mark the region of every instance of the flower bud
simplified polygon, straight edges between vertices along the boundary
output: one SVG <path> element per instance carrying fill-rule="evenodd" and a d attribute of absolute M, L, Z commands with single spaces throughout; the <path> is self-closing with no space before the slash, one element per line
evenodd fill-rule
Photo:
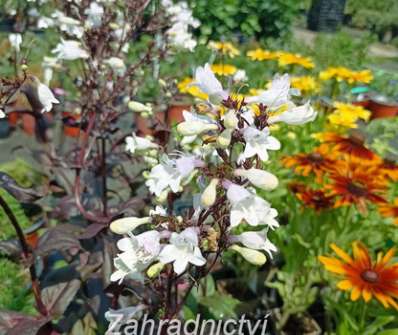
<path fill-rule="evenodd" d="M 230 145 L 233 129 L 225 129 L 217 138 L 217 143 L 220 148 L 226 148 Z"/>
<path fill-rule="evenodd" d="M 147 271 L 147 274 L 149 278 L 153 278 L 158 276 L 164 268 L 165 264 L 158 262 L 149 267 Z"/>
<path fill-rule="evenodd" d="M 236 129 L 239 121 L 235 113 L 235 111 L 231 110 L 225 114 L 223 119 L 224 123 L 224 126 L 228 129 Z"/>
<path fill-rule="evenodd" d="M 218 129 L 218 125 L 211 123 L 206 123 L 198 121 L 185 121 L 178 124 L 177 129 L 177 130 L 180 134 L 184 136 L 188 136 L 197 135 L 204 132 Z"/>
<path fill-rule="evenodd" d="M 229 248 L 239 253 L 244 259 L 250 263 L 255 265 L 260 266 L 264 265 L 266 262 L 266 256 L 262 253 L 256 250 L 238 246 L 239 245 L 234 245 Z"/>
<path fill-rule="evenodd" d="M 135 229 L 139 226 L 145 224 L 152 222 L 150 217 L 136 218 L 138 217 L 127 217 L 125 218 L 118 219 L 112 222 L 110 226 L 111 231 L 117 234 L 126 234 L 133 231 Z"/>
<path fill-rule="evenodd" d="M 254 168 L 252 168 L 247 170 L 243 169 L 236 169 L 234 172 L 235 176 L 238 176 L 246 178 L 255 186 L 265 190 L 271 190 L 275 189 L 278 185 L 278 180 L 276 176 L 266 171 Z"/>
<path fill-rule="evenodd" d="M 211 180 L 209 184 L 204 191 L 201 196 L 201 204 L 205 207 L 209 207 L 213 205 L 215 203 L 217 195 L 217 187 L 219 180 L 215 178 Z"/>
<path fill-rule="evenodd" d="M 128 104 L 128 108 L 134 112 L 143 113 L 143 112 L 150 113 L 152 112 L 152 108 L 149 106 L 148 106 L 136 101 L 130 101 Z"/>

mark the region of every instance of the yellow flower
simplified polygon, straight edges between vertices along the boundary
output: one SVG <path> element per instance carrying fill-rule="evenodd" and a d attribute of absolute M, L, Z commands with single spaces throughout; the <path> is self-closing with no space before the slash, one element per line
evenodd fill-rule
<path fill-rule="evenodd" d="M 319 79 L 326 81 L 327 80 L 334 79 L 338 81 L 345 81 L 351 84 L 359 82 L 360 83 L 369 83 L 373 80 L 373 76 L 370 70 L 354 71 L 344 67 L 331 67 L 319 73 Z"/>
<path fill-rule="evenodd" d="M 346 103 L 337 102 L 334 104 L 335 110 L 331 115 L 327 116 L 329 121 L 332 125 L 339 126 L 349 128 L 357 128 L 357 122 L 360 118 L 365 121 L 368 121 L 371 115 L 369 111 L 365 109 L 361 106 L 358 106 Z"/>
<path fill-rule="evenodd" d="M 310 69 L 315 67 L 315 66 L 311 58 L 302 56 L 298 54 L 294 54 L 285 52 L 279 52 L 279 57 L 278 62 L 279 66 L 298 65 L 299 65 L 307 69 Z"/>
<path fill-rule="evenodd" d="M 291 83 L 292 87 L 298 89 L 302 92 L 305 93 L 314 92 L 318 91 L 319 87 L 319 86 L 314 77 L 310 76 L 302 76 L 300 77 L 291 77 Z"/>
<path fill-rule="evenodd" d="M 188 77 L 189 78 L 185 78 L 180 82 L 177 85 L 179 92 L 185 94 L 189 94 L 193 96 L 202 100 L 206 100 L 208 99 L 208 95 L 201 91 L 197 86 L 193 86 L 192 83 L 193 83 L 193 79 Z"/>
<path fill-rule="evenodd" d="M 209 46 L 209 48 L 219 52 L 224 55 L 226 55 L 232 58 L 233 58 L 236 56 L 240 55 L 240 52 L 232 43 L 228 42 L 219 42 L 211 41 L 208 46 Z"/>
<path fill-rule="evenodd" d="M 211 68 L 214 73 L 221 76 L 228 76 L 232 75 L 236 73 L 238 69 L 235 66 L 227 64 L 214 64 L 210 66 L 212 67 Z"/>
<path fill-rule="evenodd" d="M 278 54 L 274 52 L 266 50 L 260 48 L 256 48 L 258 49 L 248 51 L 247 54 L 247 55 L 250 59 L 254 61 L 273 60 L 277 58 L 278 56 Z"/>

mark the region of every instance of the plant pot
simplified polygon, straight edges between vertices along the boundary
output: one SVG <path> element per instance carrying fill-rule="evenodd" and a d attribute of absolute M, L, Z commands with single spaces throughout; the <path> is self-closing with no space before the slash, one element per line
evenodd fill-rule
<path fill-rule="evenodd" d="M 24 132 L 32 136 L 35 134 L 36 121 L 35 119 L 32 115 L 24 113 L 21 117 L 22 119 L 22 124 Z"/>
<path fill-rule="evenodd" d="M 0 119 L 0 138 L 7 138 L 9 136 L 10 132 L 10 125 L 7 119 L 5 117 L 4 119 Z"/>
<path fill-rule="evenodd" d="M 367 108 L 372 112 L 372 119 L 394 117 L 398 115 L 398 104 L 394 104 L 379 102 L 371 99 Z"/>
<path fill-rule="evenodd" d="M 351 103 L 354 105 L 364 107 L 364 108 L 369 109 L 370 101 L 371 100 L 360 100 L 362 101 L 356 101 Z"/>
<path fill-rule="evenodd" d="M 149 135 L 153 135 L 154 133 L 154 129 L 157 123 L 164 124 L 165 122 L 165 113 L 163 112 L 157 112 L 151 117 L 145 118 L 143 117 L 139 114 L 134 114 L 135 118 L 135 125 L 137 129 L 137 135 L 142 136 Z"/>
<path fill-rule="evenodd" d="M 21 113 L 17 112 L 11 112 L 7 114 L 7 118 L 10 125 L 15 127 L 16 126 L 19 119 L 20 119 Z"/>
<path fill-rule="evenodd" d="M 63 132 L 66 137 L 77 138 L 80 136 L 85 136 L 87 135 L 84 127 L 82 129 L 80 122 L 82 117 L 78 114 L 66 112 L 62 112 L 63 128 Z"/>
<path fill-rule="evenodd" d="M 183 121 L 184 120 L 183 113 L 184 110 L 190 110 L 191 106 L 192 105 L 186 104 L 175 104 L 177 105 L 172 105 L 168 107 L 167 114 L 167 125 L 172 126 Z"/>

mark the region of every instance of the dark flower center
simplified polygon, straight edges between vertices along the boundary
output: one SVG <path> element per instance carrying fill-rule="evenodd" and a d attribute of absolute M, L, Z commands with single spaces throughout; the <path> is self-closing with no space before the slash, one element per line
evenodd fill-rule
<path fill-rule="evenodd" d="M 357 131 L 354 131 L 351 133 L 350 140 L 353 144 L 355 144 L 359 146 L 363 146 L 365 141 L 365 137 L 364 136 L 361 132 Z"/>
<path fill-rule="evenodd" d="M 367 270 L 361 273 L 361 278 L 365 281 L 369 283 L 374 283 L 378 282 L 379 277 L 378 273 L 372 270 Z"/>
<path fill-rule="evenodd" d="M 367 189 L 362 186 L 353 183 L 349 183 L 347 186 L 347 190 L 352 194 L 356 196 L 365 196 L 367 193 Z"/>
<path fill-rule="evenodd" d="M 324 158 L 323 157 L 321 154 L 317 153 L 311 153 L 308 157 L 310 161 L 311 161 L 315 163 L 322 162 Z"/>

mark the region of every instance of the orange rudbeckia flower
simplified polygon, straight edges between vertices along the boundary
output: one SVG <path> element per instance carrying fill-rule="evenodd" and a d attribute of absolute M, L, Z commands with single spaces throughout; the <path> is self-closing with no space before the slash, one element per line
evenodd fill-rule
<path fill-rule="evenodd" d="M 367 209 L 367 202 L 379 203 L 384 203 L 387 201 L 383 197 L 387 189 L 388 184 L 386 178 L 377 173 L 377 168 L 370 166 L 364 166 L 357 163 L 357 161 L 340 163 L 343 168 L 338 169 L 330 175 L 332 183 L 325 186 L 325 190 L 329 190 L 329 195 L 338 197 L 334 207 L 340 207 L 355 204 L 360 212 L 366 213 Z"/>
<path fill-rule="evenodd" d="M 394 218 L 394 223 L 398 225 L 398 198 L 396 198 L 394 202 L 391 204 L 387 204 L 387 203 L 379 205 L 379 212 L 385 217 L 390 217 Z"/>
<path fill-rule="evenodd" d="M 315 175 L 318 182 L 322 182 L 321 181 L 325 172 L 329 172 L 336 168 L 337 162 L 326 154 L 326 148 L 321 146 L 317 148 L 311 153 L 302 153 L 282 158 L 282 162 L 285 166 L 289 168 L 293 168 L 294 172 L 299 175 L 308 176 L 312 173 Z"/>
<path fill-rule="evenodd" d="M 319 261 L 324 265 L 326 270 L 338 274 L 344 278 L 338 282 L 337 287 L 344 291 L 350 291 L 350 297 L 352 301 L 356 301 L 361 297 L 365 302 L 369 302 L 374 296 L 385 308 L 393 307 L 398 310 L 398 304 L 395 299 L 398 298 L 398 263 L 389 263 L 393 257 L 395 252 L 394 248 L 390 249 L 385 255 L 379 252 L 376 262 L 372 260 L 366 247 L 361 242 L 353 242 L 353 255 L 352 257 L 333 243 L 331 247 L 340 258 L 335 258 L 323 256 L 318 257 Z"/>
<path fill-rule="evenodd" d="M 349 136 L 340 135 L 336 133 L 329 132 L 318 135 L 318 138 L 324 143 L 330 145 L 331 149 L 343 154 L 347 154 L 354 157 L 366 160 L 377 160 L 378 156 L 365 146 L 365 138 L 360 132 L 356 131 L 352 131 L 351 135 Z"/>
<path fill-rule="evenodd" d="M 299 183 L 293 183 L 288 186 L 295 195 L 305 206 L 313 209 L 317 212 L 328 209 L 332 208 L 334 204 L 334 196 L 329 196 L 323 191 L 314 189 L 307 187 L 303 184 Z"/>

